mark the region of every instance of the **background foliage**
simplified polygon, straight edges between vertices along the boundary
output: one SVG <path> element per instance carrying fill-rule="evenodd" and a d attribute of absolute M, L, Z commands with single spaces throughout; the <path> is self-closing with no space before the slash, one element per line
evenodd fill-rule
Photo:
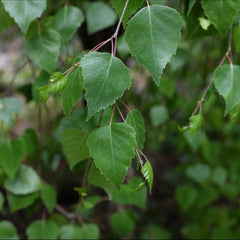
<path fill-rule="evenodd" d="M 240 110 L 239 77 L 240 24 L 239 20 L 240 0 L 219 1 L 201 0 L 149 0 L 152 11 L 152 21 L 148 18 L 147 3 L 141 0 L 130 0 L 118 36 L 116 57 L 111 57 L 111 41 L 105 41 L 114 34 L 126 0 L 99 1 L 49 0 L 44 1 L 24 0 L 16 2 L 1 0 L 0 5 L 0 187 L 0 239 L 68 239 L 125 238 L 158 239 L 185 238 L 189 239 L 240 238 L 239 224 L 240 164 L 239 159 L 240 149 L 239 114 Z M 108 82 L 107 89 L 112 89 L 111 94 L 99 91 L 96 79 L 106 79 L 106 69 L 114 83 Z M 136 144 L 149 159 L 141 169 L 134 151 Z M 108 150 L 112 142 L 110 138 L 104 146 L 100 140 L 102 136 L 113 136 L 114 157 Z M 158 27 L 170 38 L 153 31 L 153 37 L 145 33 Z M 108 168 L 109 160 L 119 159 L 115 168 Z M 127 124 L 123 120 L 116 109 L 111 118 L 113 106 L 118 106 Z M 120 97 L 131 111 L 122 104 L 111 105 Z M 101 48 L 88 54 L 98 43 L 103 43 Z M 144 176 L 148 180 L 149 188 L 144 183 Z M 152 164 L 154 178 L 149 170 Z M 152 59 L 156 59 L 156 65 L 151 64 Z M 125 169 L 132 164 L 126 175 Z M 134 158 L 131 164 L 128 157 Z M 109 128 L 109 119 L 113 122 Z"/>

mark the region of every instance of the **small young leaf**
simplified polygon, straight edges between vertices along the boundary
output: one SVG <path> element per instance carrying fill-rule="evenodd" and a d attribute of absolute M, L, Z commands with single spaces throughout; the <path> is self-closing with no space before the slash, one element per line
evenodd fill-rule
<path fill-rule="evenodd" d="M 37 174 L 31 167 L 25 165 L 21 165 L 14 179 L 15 180 L 8 179 L 6 180 L 4 185 L 7 190 L 12 193 L 17 195 L 19 194 L 26 195 L 24 194 L 29 194 L 35 192 L 39 190 L 41 186 L 41 182 L 38 175 Z"/>
<path fill-rule="evenodd" d="M 77 30 L 81 25 L 84 20 L 84 17 L 82 12 L 79 8 L 72 6 L 65 6 L 59 10 L 53 18 L 52 21 L 52 28 L 59 32 L 62 38 L 62 43 L 66 44 L 70 41 Z"/>
<path fill-rule="evenodd" d="M 93 52 L 84 56 L 81 61 L 81 66 L 83 71 L 84 87 L 86 90 L 86 96 L 88 107 L 88 120 L 96 113 L 114 103 L 116 99 L 121 97 L 126 89 L 130 87 L 131 81 L 129 69 L 125 66 L 121 60 L 108 53 Z"/>
<path fill-rule="evenodd" d="M 96 224 L 84 224 L 82 227 L 70 225 L 62 226 L 60 230 L 60 239 L 98 239 L 99 237 L 99 230 Z"/>
<path fill-rule="evenodd" d="M 24 145 L 22 141 L 20 140 L 12 140 L 12 141 L 5 143 L 4 144 L 0 146 L 0 165 L 4 170 L 8 176 L 12 179 L 15 177 L 16 173 L 18 170 L 22 159 L 24 155 Z"/>
<path fill-rule="evenodd" d="M 126 123 L 132 126 L 134 129 L 136 133 L 136 138 L 138 147 L 141 149 L 143 148 L 143 146 L 145 139 L 145 131 L 144 120 L 140 112 L 136 109 L 135 109 L 128 113 L 126 120 Z"/>
<path fill-rule="evenodd" d="M 89 158 L 89 154 L 88 149 L 86 142 L 88 135 L 89 134 L 78 129 L 68 129 L 62 132 L 62 143 L 64 151 L 67 157 L 67 160 L 72 170 L 73 166 L 82 161 L 88 158 Z"/>
<path fill-rule="evenodd" d="M 153 177 L 153 170 L 150 162 L 148 161 L 147 161 L 142 168 L 141 171 L 144 177 L 148 183 L 150 194 L 152 193 Z"/>
<path fill-rule="evenodd" d="M 30 239 L 57 239 L 59 228 L 55 223 L 49 220 L 47 221 L 42 220 L 39 220 L 32 222 L 28 227 L 26 231 L 29 240 Z"/>
<path fill-rule="evenodd" d="M 11 222 L 7 221 L 0 221 L 0 239 L 17 239 L 15 240 L 19 239 L 17 235 L 17 231 L 15 227 Z"/>
<path fill-rule="evenodd" d="M 10 209 L 10 210 L 12 213 L 17 211 L 21 209 L 27 208 L 28 206 L 32 205 L 39 196 L 39 193 L 34 193 L 26 195 L 16 195 L 9 192 L 7 192 L 7 198 Z"/>
<path fill-rule="evenodd" d="M 237 14 L 240 9 L 240 2 L 235 0 L 220 1 L 216 1 L 202 0 L 201 3 L 205 13 L 211 22 L 215 25 L 217 29 L 222 35 L 226 34 L 230 26 L 233 22 Z"/>
<path fill-rule="evenodd" d="M 181 17 L 179 13 L 175 10 L 171 8 L 165 6 L 157 5 L 152 6 L 143 8 L 132 17 L 127 26 L 125 39 L 129 46 L 131 54 L 136 57 L 137 61 L 143 65 L 150 73 L 152 75 L 156 85 L 159 85 L 160 81 L 161 74 L 166 65 L 170 60 L 172 56 L 176 51 L 178 42 L 180 41 L 180 32 L 183 22 Z M 136 38 L 141 39 L 141 41 L 137 41 Z"/>
<path fill-rule="evenodd" d="M 33 0 L 10 1 L 6 0 L 2 0 L 2 4 L 3 3 L 5 8 L 14 19 L 15 21 L 19 26 L 24 34 L 26 34 L 28 30 L 29 26 L 32 21 L 38 17 L 40 17 L 43 11 L 45 10 L 46 6 L 46 0 L 37 1 Z"/>
<path fill-rule="evenodd" d="M 128 5 L 126 9 L 126 11 L 123 18 L 122 23 L 124 27 L 125 28 L 126 28 L 128 20 L 137 10 L 141 8 L 144 2 L 144 0 L 138 0 L 136 1 L 129 1 Z M 123 11 L 124 7 L 126 3 L 126 0 L 111 0 L 112 5 L 113 7 L 116 11 L 119 17 L 120 17 Z"/>
<path fill-rule="evenodd" d="M 239 79 L 240 73 L 240 66 L 234 65 L 224 65 L 216 69 L 214 74 L 214 78 L 215 86 L 217 89 L 220 95 L 224 97 L 226 103 L 225 114 L 226 116 L 236 105 L 240 104 L 240 94 L 238 94 Z"/>
<path fill-rule="evenodd" d="M 121 238 L 128 236 L 134 229 L 135 225 L 135 221 L 130 211 L 128 210 L 123 210 L 125 211 L 120 211 L 112 215 L 110 220 L 111 224 L 112 227 L 115 233 Z"/>
<path fill-rule="evenodd" d="M 77 66 L 70 74 L 68 77 L 67 81 L 66 86 L 61 95 L 63 106 L 64 112 L 67 120 L 71 112 L 73 106 L 76 104 L 82 93 L 83 87 L 83 82 L 82 71 L 80 67 L 81 66 Z"/>
<path fill-rule="evenodd" d="M 38 90 L 40 91 L 39 94 L 40 98 L 44 103 L 48 100 L 49 94 L 56 94 L 61 93 L 64 89 L 67 83 L 67 76 L 66 76 L 60 72 L 55 72 L 51 75 L 50 79 L 50 83 L 42 87 L 39 87 Z"/>
<path fill-rule="evenodd" d="M 117 17 L 113 9 L 104 3 L 102 2 L 93 2 L 95 3 L 91 3 L 88 8 L 86 14 L 87 25 L 87 29 L 89 34 L 92 34 L 96 32 L 111 26 L 114 24 L 117 18 Z"/>
<path fill-rule="evenodd" d="M 146 184 L 146 182 L 141 182 L 135 189 L 131 189 L 132 192 L 136 192 L 142 190 L 143 188 Z"/>
<path fill-rule="evenodd" d="M 55 189 L 55 188 L 50 185 L 44 185 L 43 187 L 42 185 L 41 194 L 41 198 L 43 201 L 43 202 L 47 208 L 50 214 L 52 212 L 55 206 L 57 199 L 57 193 Z"/>
<path fill-rule="evenodd" d="M 89 147 L 90 155 L 92 156 L 97 167 L 106 178 L 119 189 L 124 177 L 127 173 L 127 170 L 130 166 L 133 158 L 135 154 L 135 148 L 136 144 L 135 131 L 130 125 L 122 123 L 115 123 L 111 125 L 99 128 L 94 131 L 89 135 L 87 143 Z"/>
<path fill-rule="evenodd" d="M 30 58 L 41 67 L 48 72 L 51 73 L 54 69 L 59 56 L 61 43 L 60 42 L 60 35 L 55 30 L 49 29 L 35 34 L 30 36 L 26 38 L 25 48 Z"/>

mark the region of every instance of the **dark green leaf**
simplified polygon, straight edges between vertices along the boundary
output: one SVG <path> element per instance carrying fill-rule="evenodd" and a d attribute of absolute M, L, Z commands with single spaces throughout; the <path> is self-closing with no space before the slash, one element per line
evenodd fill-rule
<path fill-rule="evenodd" d="M 0 164 L 8 176 L 12 179 L 15 177 L 16 173 L 18 170 L 22 159 L 24 155 L 24 145 L 22 141 L 20 140 L 12 140 L 12 141 L 5 143 L 0 146 Z"/>
<path fill-rule="evenodd" d="M 2 2 L 0 2 L 0 20 L 1 18 L 0 27 L 0 35 L 11 26 L 14 24 L 14 21 L 10 16 L 7 11 L 6 12 L 3 6 Z"/>
<path fill-rule="evenodd" d="M 2 0 L 3 3 L 5 8 L 14 19 L 15 21 L 19 26 L 24 34 L 26 34 L 30 24 L 33 20 L 41 16 L 42 12 L 45 10 L 46 6 L 46 0 L 37 1 L 35 0 L 26 0 L 16 1 Z"/>
<path fill-rule="evenodd" d="M 7 190 L 12 193 L 17 195 L 19 194 L 26 195 L 24 194 L 29 194 L 35 192 L 39 190 L 41 186 L 41 182 L 38 175 L 37 174 L 31 167 L 25 165 L 21 165 L 14 179 L 15 180 L 8 179 L 6 180 L 4 185 Z"/>
<path fill-rule="evenodd" d="M 16 195 L 9 192 L 7 192 L 7 198 L 10 209 L 12 213 L 18 210 L 26 208 L 34 203 L 37 198 L 39 197 L 39 193 L 34 193 L 26 195 Z"/>
<path fill-rule="evenodd" d="M 111 224 L 112 227 L 115 233 L 122 238 L 128 236 L 134 230 L 135 224 L 134 218 L 129 210 L 125 210 L 116 213 L 112 215 L 110 220 Z"/>
<path fill-rule="evenodd" d="M 160 82 L 161 73 L 166 65 L 170 60 L 173 54 L 175 54 L 180 37 L 180 31 L 183 22 L 181 17 L 177 11 L 171 8 L 164 6 L 158 5 L 154 5 L 150 7 L 146 7 L 142 9 L 136 14 L 132 17 L 127 26 L 125 39 L 129 46 L 131 54 L 136 57 L 136 59 L 150 72 L 157 86 Z M 136 40 L 141 38 L 141 41 Z"/>
<path fill-rule="evenodd" d="M 125 28 L 126 28 L 128 20 L 135 12 L 143 6 L 144 0 L 136 0 L 132 1 L 130 0 L 126 9 L 126 11 L 123 18 L 122 23 L 124 27 Z M 111 0 L 112 5 L 113 7 L 116 11 L 119 17 L 120 17 L 123 11 L 126 1 L 127 0 Z"/>
<path fill-rule="evenodd" d="M 130 87 L 131 83 L 130 73 L 128 69 L 121 60 L 108 53 L 102 53 L 94 52 L 84 56 L 81 61 L 81 66 L 83 70 L 84 87 L 86 90 L 86 97 L 88 105 L 88 120 L 97 112 L 105 108 L 114 103 L 116 99 L 121 97 L 126 89 Z"/>
<path fill-rule="evenodd" d="M 134 129 L 136 133 L 136 138 L 138 147 L 141 149 L 143 148 L 143 146 L 145 139 L 145 131 L 144 120 L 140 112 L 136 109 L 135 109 L 128 113 L 126 120 L 126 123 L 132 126 Z"/>
<path fill-rule="evenodd" d="M 154 127 L 156 127 L 162 124 L 168 120 L 169 118 L 169 116 L 167 108 L 164 106 L 155 106 L 150 109 L 150 116 L 151 122 Z"/>
<path fill-rule="evenodd" d="M 57 239 L 59 228 L 55 223 L 51 221 L 38 220 L 33 222 L 28 227 L 26 231 L 29 240 L 30 239 Z"/>
<path fill-rule="evenodd" d="M 43 187 L 42 185 L 41 192 L 41 198 L 43 201 L 43 202 L 47 208 L 50 213 L 52 212 L 56 204 L 57 198 L 57 193 L 55 189 L 55 188 L 50 185 L 44 185 Z"/>
<path fill-rule="evenodd" d="M 18 239 L 17 232 L 15 227 L 11 222 L 7 221 L 1 221 L 0 224 L 0 239 Z"/>
<path fill-rule="evenodd" d="M 112 199 L 112 193 L 115 188 L 104 176 L 104 175 L 101 174 L 100 170 L 96 167 L 94 163 L 92 163 L 88 176 L 88 181 L 89 183 L 104 189 L 106 191 L 108 195 L 110 200 Z"/>
<path fill-rule="evenodd" d="M 198 195 L 198 192 L 196 188 L 191 186 L 185 185 L 181 185 L 177 188 L 176 193 L 176 198 L 182 210 L 186 211 L 187 210 L 192 206 L 196 199 Z"/>
<path fill-rule="evenodd" d="M 142 181 L 142 179 L 138 177 L 136 177 L 130 180 L 127 184 L 123 184 L 120 191 L 116 190 L 113 191 L 112 196 L 113 201 L 120 204 L 126 204 L 135 205 L 139 207 L 144 210 L 146 207 L 147 188 L 144 186 L 141 190 L 136 192 L 132 192 L 131 190 L 136 188 Z"/>
<path fill-rule="evenodd" d="M 225 114 L 226 116 L 236 105 L 240 104 L 240 96 L 238 93 L 239 80 L 240 72 L 240 66 L 234 65 L 224 65 L 220 67 L 219 67 L 214 74 L 214 79 L 215 85 L 220 95 L 224 97 L 226 103 Z"/>
<path fill-rule="evenodd" d="M 48 72 L 52 72 L 55 68 L 55 66 L 57 62 L 60 51 L 60 35 L 55 30 L 49 29 L 36 34 L 30 36 L 26 38 L 25 48 L 30 58 L 41 67 Z"/>
<path fill-rule="evenodd" d="M 119 189 L 124 177 L 127 173 L 127 169 L 130 167 L 132 159 L 135 154 L 135 148 L 136 144 L 135 131 L 130 125 L 122 123 L 115 123 L 110 126 L 106 126 L 99 128 L 91 133 L 90 134 L 87 142 L 89 147 L 90 155 L 92 156 L 97 167 L 106 178 Z"/>
<path fill-rule="evenodd" d="M 225 1 L 225 0 L 216 1 L 202 0 L 201 2 L 205 13 L 209 19 L 216 27 L 219 32 L 223 35 L 225 35 L 237 14 L 240 9 L 240 1 L 233 0 L 229 0 Z"/>
<path fill-rule="evenodd" d="M 0 211 L 1 213 L 4 202 L 4 197 L 1 191 L 0 193 Z"/>
<path fill-rule="evenodd" d="M 82 71 L 79 65 L 73 71 L 68 77 L 66 86 L 61 95 L 62 99 L 63 107 L 66 118 L 68 119 L 69 116 L 71 112 L 73 106 L 76 104 L 82 93 L 83 88 L 83 84 Z"/>
<path fill-rule="evenodd" d="M 59 32 L 62 38 L 63 43 L 66 44 L 70 41 L 77 30 L 81 25 L 84 20 L 84 17 L 82 12 L 79 8 L 72 6 L 65 6 L 59 10 L 53 18 L 52 23 L 52 28 Z"/>
<path fill-rule="evenodd" d="M 88 33 L 91 34 L 111 26 L 114 24 L 117 18 L 117 17 L 113 9 L 104 3 L 102 2 L 93 2 L 95 3 L 91 3 L 88 8 L 86 14 L 87 25 Z"/>
<path fill-rule="evenodd" d="M 89 154 L 88 149 L 86 142 L 88 135 L 88 133 L 78 129 L 68 129 L 62 132 L 62 143 L 64 151 L 67 157 L 67 160 L 69 164 L 71 169 L 72 169 L 74 165 L 88 158 L 89 158 Z"/>

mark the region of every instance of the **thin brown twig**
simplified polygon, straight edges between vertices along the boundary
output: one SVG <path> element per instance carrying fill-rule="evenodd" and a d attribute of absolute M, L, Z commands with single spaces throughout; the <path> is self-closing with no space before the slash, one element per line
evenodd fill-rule
<path fill-rule="evenodd" d="M 91 166 L 92 160 L 91 156 L 88 160 L 86 168 L 84 172 L 84 176 L 82 182 L 83 187 L 86 192 L 87 178 L 88 174 Z"/>
<path fill-rule="evenodd" d="M 111 126 L 112 122 L 115 109 L 115 104 L 114 104 L 111 116 L 109 126 Z"/>
<path fill-rule="evenodd" d="M 140 156 L 138 149 L 138 147 L 135 147 L 135 151 L 137 154 L 141 167 L 142 169 L 143 165 L 143 162 Z"/>
<path fill-rule="evenodd" d="M 130 108 L 120 99 L 117 99 L 117 101 L 118 101 L 124 105 L 128 111 L 129 112 L 131 112 Z"/>
<path fill-rule="evenodd" d="M 115 105 L 124 123 L 126 123 L 126 121 L 124 117 L 117 104 L 115 102 Z"/>

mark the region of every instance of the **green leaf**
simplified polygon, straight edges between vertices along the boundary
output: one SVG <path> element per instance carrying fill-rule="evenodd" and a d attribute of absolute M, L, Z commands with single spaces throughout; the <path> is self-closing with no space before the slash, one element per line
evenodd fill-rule
<path fill-rule="evenodd" d="M 197 0 L 189 0 L 188 10 L 187 14 L 188 16 L 191 12 L 191 11 Z"/>
<path fill-rule="evenodd" d="M 39 197 L 39 193 L 38 192 L 26 195 L 16 195 L 9 192 L 7 192 L 7 198 L 10 209 L 12 213 L 18 211 L 18 210 L 26 208 L 33 204 L 38 197 Z"/>
<path fill-rule="evenodd" d="M 201 2 L 205 13 L 209 19 L 215 26 L 219 32 L 224 36 L 227 32 L 230 26 L 233 22 L 237 14 L 240 9 L 240 2 L 235 0 L 229 0 L 225 1 L 225 0 L 216 1 L 202 0 Z"/>
<path fill-rule="evenodd" d="M 240 72 L 240 66 L 234 65 L 224 65 L 222 66 L 217 68 L 217 69 L 214 74 L 214 78 L 215 86 L 221 96 L 222 95 L 224 98 L 226 103 L 225 114 L 226 116 L 236 105 L 240 104 L 240 96 L 238 93 L 239 80 Z"/>
<path fill-rule="evenodd" d="M 135 154 L 135 148 L 136 144 L 135 133 L 134 129 L 130 125 L 123 123 L 115 123 L 110 126 L 106 126 L 99 128 L 94 131 L 89 135 L 87 143 L 89 147 L 90 154 L 93 158 L 96 165 L 104 176 L 119 189 L 122 182 L 127 173 L 127 169 L 130 167 L 132 160 Z"/>
<path fill-rule="evenodd" d="M 240 104 L 238 105 L 237 105 L 231 110 L 229 114 L 231 123 L 233 125 L 235 125 L 239 117 L 240 113 Z"/>
<path fill-rule="evenodd" d="M 166 230 L 161 227 L 162 226 L 156 225 L 151 224 L 147 226 L 144 226 L 143 232 L 142 232 L 140 236 L 141 236 L 141 239 L 165 239 L 163 240 L 171 239 L 170 235 Z"/>
<path fill-rule="evenodd" d="M 98 239 L 99 237 L 99 230 L 96 224 L 85 224 L 81 227 L 77 226 L 68 225 L 61 227 L 60 232 L 60 239 Z"/>
<path fill-rule="evenodd" d="M 123 210 L 125 211 L 120 211 L 112 215 L 110 221 L 112 227 L 115 233 L 122 238 L 128 236 L 134 229 L 135 225 L 135 221 L 132 215 L 131 211 L 127 210 Z"/>
<path fill-rule="evenodd" d="M 4 201 L 4 197 L 1 191 L 0 193 L 0 212 L 1 212 L 3 207 Z"/>
<path fill-rule="evenodd" d="M 24 144 L 24 146 L 25 152 L 28 158 L 28 160 L 36 160 L 36 159 L 38 155 L 38 138 L 34 130 L 32 129 L 26 129 L 24 133 L 22 134 L 21 139 Z"/>
<path fill-rule="evenodd" d="M 0 27 L 0 35 L 11 26 L 14 24 L 14 21 L 10 16 L 7 11 L 6 12 L 3 6 L 2 2 L 0 2 L 0 20 L 1 18 Z"/>
<path fill-rule="evenodd" d="M 37 105 L 40 101 L 39 91 L 38 88 L 41 87 L 46 86 L 44 85 L 48 84 L 50 76 L 49 73 L 43 70 L 36 79 L 36 80 L 32 86 L 32 90 L 33 98 Z"/>
<path fill-rule="evenodd" d="M 183 131 L 188 131 L 188 134 L 192 140 L 195 135 L 197 131 L 201 126 L 202 122 L 202 115 L 198 114 L 196 115 L 195 115 L 191 117 L 190 118 L 190 122 L 189 126 L 184 126 L 183 128 L 179 128 L 180 131 L 185 132 Z"/>
<path fill-rule="evenodd" d="M 143 146 L 145 139 L 145 131 L 144 120 L 140 112 L 136 109 L 135 109 L 128 113 L 126 120 L 126 123 L 132 126 L 134 129 L 136 133 L 136 138 L 138 147 L 141 149 L 143 148 Z"/>
<path fill-rule="evenodd" d="M 8 98 L 4 98 L 0 99 L 0 120 L 9 125 L 9 126 L 13 125 L 13 121 L 17 114 L 19 114 L 21 110 L 22 106 L 22 104 L 19 98 L 14 97 L 10 97 Z"/>
<path fill-rule="evenodd" d="M 39 94 L 40 98 L 44 103 L 47 101 L 50 94 L 56 94 L 61 93 L 64 89 L 67 83 L 67 76 L 63 74 L 60 72 L 55 72 L 51 75 L 50 79 L 50 83 L 42 87 L 39 87 L 38 90 L 40 91 Z"/>
<path fill-rule="evenodd" d="M 239 42 L 240 34 L 240 24 L 238 24 L 233 28 L 232 33 L 233 42 L 237 52 L 239 52 L 240 50 L 240 40 Z"/>
<path fill-rule="evenodd" d="M 89 34 L 92 34 L 96 32 L 111 26 L 114 24 L 117 18 L 117 17 L 113 9 L 104 3 L 102 2 L 93 2 L 95 3 L 91 3 L 87 9 L 86 14 L 87 25 L 87 29 Z"/>
<path fill-rule="evenodd" d="M 0 146 L 0 164 L 8 176 L 12 179 L 13 179 L 16 174 L 16 173 L 18 170 L 22 159 L 24 155 L 24 146 L 22 141 L 20 140 L 12 140 L 12 141 L 5 143 Z"/>
<path fill-rule="evenodd" d="M 132 192 L 131 189 L 135 189 L 142 181 L 142 179 L 138 177 L 136 177 L 132 179 L 126 184 L 124 184 L 121 186 L 121 190 L 119 192 L 117 189 L 113 191 L 112 196 L 112 200 L 117 203 L 122 204 L 126 204 L 135 205 L 139 207 L 144 210 L 146 209 L 146 205 L 147 189 L 145 186 L 139 191 L 135 192 Z"/>
<path fill-rule="evenodd" d="M 122 23 L 124 27 L 125 28 L 126 28 L 128 20 L 139 8 L 141 8 L 144 2 L 144 0 L 136 0 L 134 1 L 129 1 L 128 5 L 126 9 L 126 11 L 123 18 Z M 112 5 L 113 7 L 116 11 L 119 17 L 121 16 L 126 2 L 126 0 L 111 0 Z"/>
<path fill-rule="evenodd" d="M 117 43 L 117 51 L 121 58 L 126 58 L 130 53 L 129 47 L 126 42 L 125 40 L 125 36 L 122 36 L 118 38 Z"/>
<path fill-rule="evenodd" d="M 72 170 L 73 166 L 82 161 L 88 158 L 89 158 L 89 154 L 88 149 L 86 142 L 88 135 L 88 133 L 78 129 L 68 129 L 62 132 L 62 144 L 65 155 L 66 153 L 67 160 Z"/>
<path fill-rule="evenodd" d="M 220 186 L 223 186 L 225 183 L 227 179 L 227 171 L 224 167 L 218 166 L 220 167 L 217 167 L 213 170 L 212 175 L 212 182 Z"/>
<path fill-rule="evenodd" d="M 44 185 L 43 187 L 42 185 L 41 194 L 41 198 L 43 201 L 43 202 L 47 208 L 49 212 L 49 213 L 53 213 L 52 212 L 56 204 L 57 198 L 57 193 L 55 189 L 55 188 L 50 185 Z"/>
<path fill-rule="evenodd" d="M 112 193 L 115 188 L 104 176 L 104 175 L 101 174 L 100 170 L 96 167 L 94 163 L 92 163 L 88 176 L 88 183 L 91 184 L 92 184 L 105 190 L 108 195 L 110 200 L 112 199 Z"/>
<path fill-rule="evenodd" d="M 45 70 L 50 73 L 54 70 L 59 56 L 61 43 L 60 42 L 60 35 L 55 30 L 49 29 L 36 34 L 30 36 L 26 38 L 25 48 L 30 58 L 37 64 Z"/>
<path fill-rule="evenodd" d="M 131 54 L 136 57 L 137 61 L 143 65 L 150 73 L 152 76 L 157 86 L 160 82 L 161 73 L 166 65 L 170 60 L 172 56 L 176 51 L 178 42 L 180 41 L 180 30 L 182 26 L 183 22 L 181 17 L 177 11 L 171 8 L 164 6 L 154 5 L 150 7 L 146 7 L 142 9 L 134 15 L 128 23 L 126 31 L 125 39 L 129 46 Z M 141 39 L 141 41 L 137 41 L 137 39 Z"/>
<path fill-rule="evenodd" d="M 153 177 L 153 170 L 150 162 L 148 161 L 147 161 L 142 168 L 141 171 L 143 175 L 148 183 L 149 188 L 150 192 L 150 194 L 152 193 Z"/>
<path fill-rule="evenodd" d="M 77 30 L 81 25 L 84 20 L 84 17 L 82 12 L 79 8 L 72 6 L 65 6 L 59 10 L 53 18 L 52 21 L 52 28 L 59 32 L 62 38 L 63 43 L 66 44 L 70 41 Z"/>
<path fill-rule="evenodd" d="M 31 167 L 25 165 L 21 165 L 14 179 L 15 180 L 8 179 L 6 180 L 4 185 L 7 190 L 12 193 L 17 195 L 19 194 L 26 195 L 24 194 L 29 194 L 35 192 L 39 190 L 41 186 L 41 182 L 38 175 L 37 174 Z"/>
<path fill-rule="evenodd" d="M 102 53 L 94 52 L 84 56 L 81 61 L 81 66 L 83 71 L 84 87 L 86 90 L 86 97 L 88 105 L 88 120 L 97 112 L 105 108 L 114 103 L 116 99 L 121 97 L 126 89 L 130 87 L 131 81 L 129 69 L 125 66 L 121 60 L 108 53 Z"/>
<path fill-rule="evenodd" d="M 198 191 L 197 191 L 196 187 L 194 187 L 186 185 L 180 185 L 176 190 L 176 199 L 180 206 L 182 210 L 186 211 L 187 210 L 193 205 L 198 195 Z"/>
<path fill-rule="evenodd" d="M 16 1 L 2 0 L 2 4 L 3 3 L 5 8 L 14 19 L 21 29 L 21 31 L 25 34 L 27 33 L 30 23 L 35 19 L 41 16 L 42 12 L 46 9 L 46 0 L 36 1 L 38 0 L 26 0 Z"/>
<path fill-rule="evenodd" d="M 135 189 L 131 189 L 132 192 L 136 192 L 142 190 L 143 188 L 146 184 L 146 182 L 141 182 Z"/>
<path fill-rule="evenodd" d="M 199 190 L 198 198 L 196 199 L 195 204 L 199 208 L 201 209 L 205 207 L 216 200 L 217 198 L 218 200 L 219 193 L 216 188 L 215 188 L 211 186 L 205 186 L 205 187 Z"/>
<path fill-rule="evenodd" d="M 190 178 L 196 182 L 202 184 L 200 183 L 204 183 L 209 179 L 211 172 L 210 167 L 208 165 L 199 163 L 198 164 L 191 166 L 189 166 L 186 170 L 186 175 Z"/>
<path fill-rule="evenodd" d="M 154 127 L 156 127 L 162 124 L 168 120 L 169 118 L 169 116 L 167 108 L 164 106 L 155 106 L 150 109 L 150 116 L 151 122 Z"/>
<path fill-rule="evenodd" d="M 68 78 L 67 81 L 66 86 L 61 95 L 62 99 L 63 107 L 66 118 L 68 119 L 69 116 L 71 112 L 73 106 L 76 104 L 82 93 L 83 87 L 83 82 L 82 71 L 79 65 L 73 71 L 67 78 Z"/>
<path fill-rule="evenodd" d="M 38 220 L 33 222 L 28 227 L 26 231 L 29 240 L 30 239 L 57 239 L 59 228 L 55 223 L 51 221 Z"/>
<path fill-rule="evenodd" d="M 11 222 L 7 221 L 0 221 L 0 239 L 19 239 L 17 235 L 17 232 L 15 227 Z"/>

